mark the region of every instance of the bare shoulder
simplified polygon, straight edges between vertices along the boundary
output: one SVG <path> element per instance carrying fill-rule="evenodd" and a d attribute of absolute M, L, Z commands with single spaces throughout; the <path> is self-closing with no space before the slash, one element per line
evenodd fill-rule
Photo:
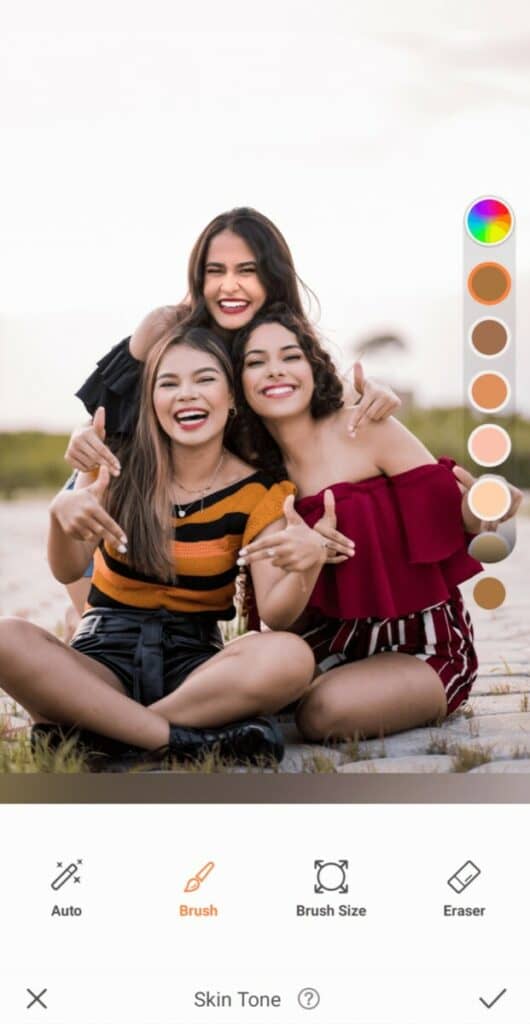
<path fill-rule="evenodd" d="M 384 420 L 377 422 L 369 421 L 358 431 L 358 436 L 362 435 L 362 442 L 369 448 L 375 464 L 384 474 L 393 475 L 436 461 L 433 455 L 417 437 L 395 418 L 391 416 Z"/>

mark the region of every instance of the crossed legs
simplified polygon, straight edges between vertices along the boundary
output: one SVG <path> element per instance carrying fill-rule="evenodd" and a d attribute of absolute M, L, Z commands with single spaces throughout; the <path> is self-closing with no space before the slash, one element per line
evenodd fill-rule
<path fill-rule="evenodd" d="M 150 751 L 168 744 L 169 724 L 201 728 L 225 724 L 242 718 L 276 711 L 300 697 L 310 683 L 314 669 L 313 654 L 302 639 L 290 633 L 272 633 L 252 635 L 236 641 L 195 670 L 176 691 L 149 707 L 145 707 L 128 697 L 120 680 L 110 669 L 95 660 L 67 646 L 45 630 L 21 619 L 0 619 L 0 685 L 36 719 L 57 722 L 68 727 L 76 725 Z"/>

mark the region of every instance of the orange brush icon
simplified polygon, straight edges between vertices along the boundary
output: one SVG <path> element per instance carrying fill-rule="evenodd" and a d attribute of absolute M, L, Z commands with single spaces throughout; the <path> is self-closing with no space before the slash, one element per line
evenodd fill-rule
<path fill-rule="evenodd" d="M 188 880 L 183 891 L 186 892 L 196 892 L 214 868 L 214 862 L 209 861 L 193 876 Z"/>

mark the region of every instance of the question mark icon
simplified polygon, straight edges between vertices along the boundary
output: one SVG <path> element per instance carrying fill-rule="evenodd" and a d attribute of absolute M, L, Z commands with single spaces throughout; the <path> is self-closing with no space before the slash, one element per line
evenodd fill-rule
<path fill-rule="evenodd" d="M 315 1009 L 320 1004 L 320 994 L 315 988 L 303 988 L 298 994 L 298 1002 L 301 1007 L 307 1010 Z"/>

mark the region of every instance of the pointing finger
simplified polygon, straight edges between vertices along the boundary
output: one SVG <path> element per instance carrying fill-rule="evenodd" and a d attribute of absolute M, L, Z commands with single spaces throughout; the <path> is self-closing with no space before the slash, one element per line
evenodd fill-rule
<path fill-rule="evenodd" d="M 361 400 L 354 408 L 348 428 L 349 432 L 353 434 L 362 426 L 367 418 L 369 418 L 369 410 L 372 403 L 372 399 L 369 395 L 365 395 Z"/>
<path fill-rule="evenodd" d="M 326 489 L 324 493 L 324 517 L 332 528 L 336 526 L 335 498 L 332 489 Z"/>
<path fill-rule="evenodd" d="M 364 371 L 362 365 L 359 361 L 355 361 L 353 369 L 353 379 L 354 387 L 356 391 L 359 395 L 363 395 L 365 386 L 365 382 Z"/>
<path fill-rule="evenodd" d="M 294 508 L 294 504 L 295 500 L 294 495 L 290 494 L 285 500 L 283 507 L 283 512 L 288 526 L 297 525 L 302 521 L 301 518 Z"/>
<path fill-rule="evenodd" d="M 95 496 L 98 501 L 101 500 L 110 482 L 110 474 L 107 466 L 105 465 L 100 466 L 97 478 L 95 482 L 89 486 L 88 490 Z"/>
<path fill-rule="evenodd" d="M 115 476 L 119 475 L 121 467 L 119 462 L 108 447 L 96 437 L 92 436 L 92 438 L 87 437 L 84 449 L 87 455 L 90 453 L 93 460 L 93 464 L 97 466 L 102 465 L 107 465 L 111 473 Z"/>
<path fill-rule="evenodd" d="M 103 406 L 99 406 L 96 410 L 93 420 L 93 427 L 96 432 L 101 440 L 105 440 L 105 409 Z"/>
<path fill-rule="evenodd" d="M 475 478 L 465 469 L 459 465 L 455 465 L 452 470 L 453 474 L 459 483 L 463 485 L 468 491 L 475 482 Z"/>

